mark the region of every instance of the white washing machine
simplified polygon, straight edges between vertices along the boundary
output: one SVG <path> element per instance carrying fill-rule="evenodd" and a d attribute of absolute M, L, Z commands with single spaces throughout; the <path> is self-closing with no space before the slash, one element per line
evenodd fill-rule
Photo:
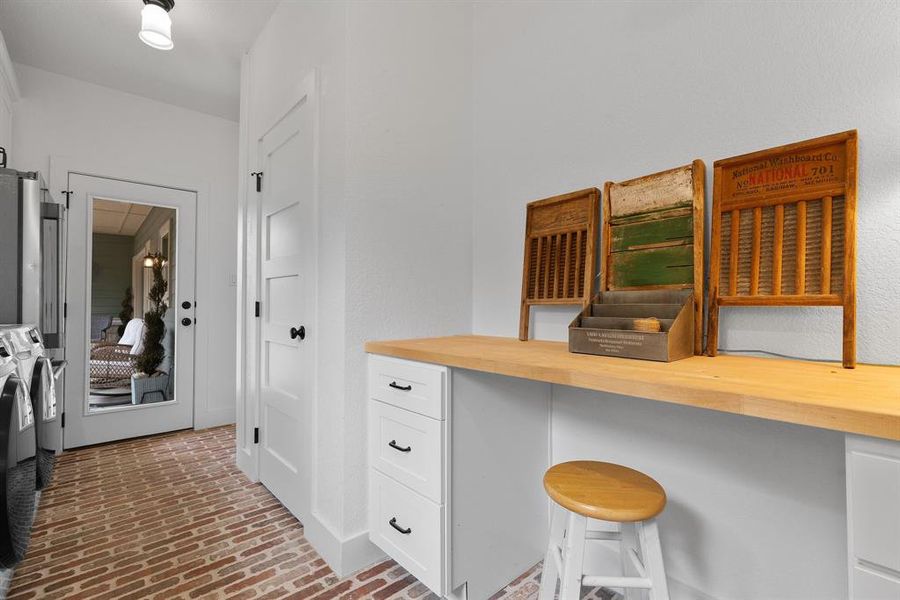
<path fill-rule="evenodd" d="M 36 455 L 37 442 L 35 427 L 35 412 L 30 393 L 30 385 L 35 365 L 42 355 L 42 348 L 39 344 L 39 334 L 37 345 L 32 339 L 30 332 L 35 331 L 31 326 L 16 325 L 14 326 L 0 326 L 0 338 L 12 352 L 12 357 L 16 363 L 18 376 L 25 388 L 25 396 L 19 409 L 20 425 L 18 436 L 18 456 L 20 461 L 32 458 Z"/>
<path fill-rule="evenodd" d="M 36 458 L 36 489 L 41 490 L 49 484 L 55 462 L 55 455 L 60 443 L 57 419 L 56 381 L 53 365 L 44 348 L 42 336 L 35 327 L 0 327 L 0 337 L 4 336 L 15 349 L 15 358 L 18 365 L 18 375 L 28 388 L 34 429 L 33 436 L 29 434 L 20 435 L 20 442 L 24 445 L 34 442 L 33 454 Z M 23 456 L 28 456 L 28 449 L 23 446 L 21 450 Z"/>
<path fill-rule="evenodd" d="M 19 378 L 16 351 L 8 336 L 0 333 L 0 567 L 12 567 L 22 559 L 28 546 L 35 509 L 34 419 L 28 391 L 23 381 Z"/>

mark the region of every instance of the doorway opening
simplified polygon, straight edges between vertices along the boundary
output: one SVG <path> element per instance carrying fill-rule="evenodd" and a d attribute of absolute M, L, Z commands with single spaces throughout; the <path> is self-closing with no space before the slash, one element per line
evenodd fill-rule
<path fill-rule="evenodd" d="M 176 257 L 173 235 L 177 222 L 177 210 L 173 208 L 133 203 L 116 199 L 95 197 L 92 201 L 90 311 L 89 366 L 89 409 L 91 413 L 123 407 L 176 401 L 174 372 L 175 354 L 173 313 L 169 308 L 170 298 L 177 296 L 174 265 Z"/>

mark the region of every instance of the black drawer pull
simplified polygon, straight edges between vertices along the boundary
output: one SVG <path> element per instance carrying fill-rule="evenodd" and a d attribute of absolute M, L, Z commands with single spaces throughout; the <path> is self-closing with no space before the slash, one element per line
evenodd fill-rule
<path fill-rule="evenodd" d="M 403 391 L 411 391 L 412 387 L 411 385 L 402 386 L 397 384 L 396 381 L 392 381 L 389 385 L 391 387 L 398 390 Z"/>
<path fill-rule="evenodd" d="M 397 524 L 397 520 L 395 516 L 389 522 L 390 526 L 402 534 L 408 535 L 412 532 L 411 528 L 403 528 Z"/>
<path fill-rule="evenodd" d="M 387 444 L 391 447 L 398 451 L 405 453 L 407 453 L 411 451 L 411 447 L 409 446 L 405 447 L 405 448 L 398 445 L 397 444 L 395 440 L 392 440 Z"/>

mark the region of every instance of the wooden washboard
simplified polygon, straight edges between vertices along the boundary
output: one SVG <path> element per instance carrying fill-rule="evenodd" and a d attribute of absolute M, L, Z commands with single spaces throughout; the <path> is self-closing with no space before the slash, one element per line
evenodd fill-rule
<path fill-rule="evenodd" d="M 694 160 L 692 164 L 617 183 L 607 182 L 604 186 L 600 291 L 622 290 L 693 289 L 694 303 L 694 354 L 702 353 L 703 312 L 705 165 L 701 160 Z"/>
<path fill-rule="evenodd" d="M 857 188 L 857 132 L 853 130 L 714 162 L 714 186 L 707 353 L 715 357 L 718 347 L 718 314 L 720 306 L 843 306 L 843 367 L 855 367 L 855 231 Z"/>
<path fill-rule="evenodd" d="M 596 268 L 595 253 L 599 212 L 599 191 L 596 187 L 532 202 L 527 205 L 519 334 L 519 339 L 524 341 L 529 338 L 530 310 L 531 305 L 586 305 L 590 300 Z"/>

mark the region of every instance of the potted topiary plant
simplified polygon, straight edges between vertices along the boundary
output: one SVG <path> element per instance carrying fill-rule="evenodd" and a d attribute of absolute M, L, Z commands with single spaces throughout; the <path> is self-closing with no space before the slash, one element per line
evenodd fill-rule
<path fill-rule="evenodd" d="M 163 319 L 168 308 L 164 300 L 169 285 L 163 277 L 163 267 L 166 261 L 162 255 L 151 255 L 153 282 L 148 295 L 152 307 L 144 315 L 143 351 L 135 358 L 135 365 L 138 372 L 132 375 L 132 404 L 168 401 L 167 392 L 169 377 L 167 373 L 158 371 L 159 366 L 165 358 L 165 349 L 162 342 L 165 334 L 165 325 Z"/>

